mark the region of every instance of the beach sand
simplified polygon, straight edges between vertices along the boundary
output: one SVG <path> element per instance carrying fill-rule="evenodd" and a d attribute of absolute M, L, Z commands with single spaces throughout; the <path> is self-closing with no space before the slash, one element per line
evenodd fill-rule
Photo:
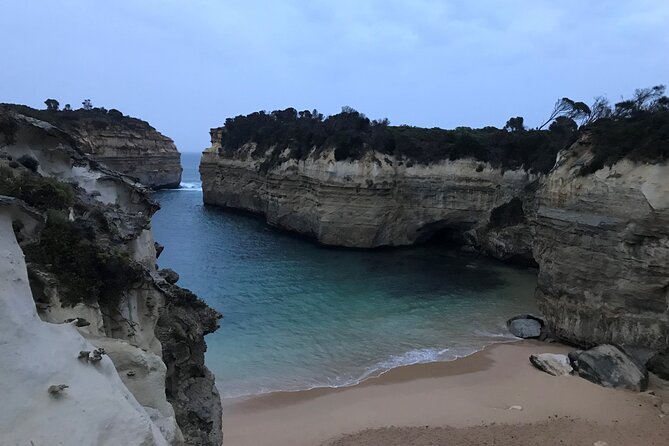
<path fill-rule="evenodd" d="M 604 388 L 575 376 L 554 377 L 539 371 L 530 364 L 528 358 L 531 353 L 567 353 L 571 348 L 562 345 L 524 341 L 514 343 L 493 345 L 478 353 L 455 361 L 401 367 L 352 387 L 337 389 L 317 389 L 299 392 L 281 392 L 242 401 L 225 400 L 223 421 L 226 446 L 311 446 L 326 444 L 334 446 L 429 445 L 591 445 L 601 440 L 611 445 L 669 445 L 669 417 L 663 418 L 659 408 L 663 401 L 669 402 L 669 389 L 658 379 L 651 379 L 651 389 L 656 395 Z"/>

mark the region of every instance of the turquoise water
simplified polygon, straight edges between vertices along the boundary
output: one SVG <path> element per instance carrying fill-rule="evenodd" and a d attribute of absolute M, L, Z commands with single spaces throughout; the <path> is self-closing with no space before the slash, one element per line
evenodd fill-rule
<path fill-rule="evenodd" d="M 481 349 L 484 345 L 511 339 L 504 327 L 504 321 L 514 314 L 535 310 L 532 296 L 536 280 L 535 271 L 513 268 L 486 259 L 461 256 L 438 246 L 368 251 L 325 248 L 267 227 L 260 219 L 203 206 L 198 171 L 199 154 L 183 154 L 184 176 L 181 190 L 157 192 L 156 197 L 163 208 L 154 216 L 153 226 L 155 239 L 167 246 L 159 259 L 160 266 L 173 268 L 181 274 L 180 285 L 191 289 L 224 315 L 220 329 L 208 337 L 207 363 L 215 374 L 223 397 L 235 397 L 281 390 L 298 390 L 316 387 L 350 385 L 403 364 L 455 359 Z"/>

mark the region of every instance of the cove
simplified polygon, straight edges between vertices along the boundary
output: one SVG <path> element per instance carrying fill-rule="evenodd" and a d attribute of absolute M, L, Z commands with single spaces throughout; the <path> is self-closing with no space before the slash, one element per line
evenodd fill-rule
<path fill-rule="evenodd" d="M 191 289 L 210 305 L 224 314 L 220 329 L 208 337 L 207 363 L 216 376 L 223 398 L 247 396 L 276 391 L 290 391 L 321 387 L 347 386 L 405 364 L 449 360 L 468 355 L 491 343 L 513 340 L 504 327 L 505 319 L 515 314 L 535 311 L 533 295 L 536 284 L 536 270 L 511 267 L 492 260 L 470 256 L 437 245 L 365 251 L 327 248 L 269 227 L 260 219 L 203 205 L 197 169 L 199 154 L 182 154 L 184 171 L 181 189 L 158 192 L 154 197 L 162 205 L 152 222 L 156 242 L 170 241 L 158 260 L 161 268 L 169 267 L 179 272 L 181 286 Z"/>

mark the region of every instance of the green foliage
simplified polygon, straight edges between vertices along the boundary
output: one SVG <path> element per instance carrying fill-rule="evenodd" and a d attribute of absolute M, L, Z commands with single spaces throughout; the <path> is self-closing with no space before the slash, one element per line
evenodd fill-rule
<path fill-rule="evenodd" d="M 633 117 L 622 119 L 600 119 L 588 127 L 588 134 L 590 135 L 591 147 L 594 157 L 590 163 L 582 168 L 581 174 L 585 175 L 597 171 L 605 166 L 609 166 L 624 158 L 639 162 L 661 162 L 669 159 L 669 109 L 665 111 L 645 111 L 636 112 Z"/>
<path fill-rule="evenodd" d="M 63 287 L 61 297 L 65 305 L 74 305 L 81 302 L 88 303 L 98 303 L 109 310 L 115 310 L 118 306 L 120 299 L 133 283 L 141 279 L 141 269 L 134 264 L 126 252 L 112 248 L 106 249 L 95 243 L 93 229 L 81 220 L 70 221 L 62 211 L 48 210 L 47 215 L 47 224 L 41 234 L 40 243 L 25 247 L 25 253 L 28 261 L 48 266 Z"/>
<path fill-rule="evenodd" d="M 26 154 L 25 154 L 20 157 L 17 161 L 25 167 L 33 172 L 37 172 L 37 169 L 39 165 L 39 162 L 34 158 Z"/>
<path fill-rule="evenodd" d="M 362 114 L 350 108 L 344 108 L 341 113 L 325 118 L 315 110 L 298 112 L 293 108 L 269 113 L 259 112 L 227 119 L 221 134 L 222 157 L 248 143 L 255 143 L 257 147 L 252 155 L 258 158 L 265 157 L 261 170 L 265 170 L 281 160 L 279 155 L 287 149 L 290 158 L 305 159 L 312 150 L 316 153 L 327 148 L 334 148 L 335 160 L 358 159 L 371 150 L 407 159 L 407 165 L 417 162 L 425 164 L 445 159 L 453 160 L 467 157 L 489 162 L 498 167 L 513 168 L 524 167 L 545 172 L 552 167 L 557 152 L 568 141 L 566 136 L 555 132 L 539 131 L 510 132 L 492 127 L 481 129 L 459 128 L 454 130 L 428 129 L 407 126 L 391 127 L 387 120 L 372 121 Z"/>
<path fill-rule="evenodd" d="M 71 185 L 59 181 L 53 178 L 36 175 L 25 172 L 19 175 L 14 175 L 11 170 L 5 168 L 0 170 L 0 194 L 16 197 L 24 201 L 30 205 L 42 210 L 51 209 L 63 210 L 68 208 L 73 205 L 75 197 L 74 191 Z"/>
<path fill-rule="evenodd" d="M 48 99 L 44 101 L 44 102 L 47 107 L 47 110 L 50 111 L 58 111 L 59 109 L 59 103 L 57 100 L 53 99 Z"/>
<path fill-rule="evenodd" d="M 524 123 L 524 118 L 519 116 L 517 117 L 513 117 L 509 119 L 506 123 L 504 127 L 505 130 L 512 131 L 523 131 L 525 130 Z"/>
<path fill-rule="evenodd" d="M 18 131 L 18 127 L 15 121 L 12 119 L 1 114 L 0 119 L 0 135 L 2 135 L 4 140 L 4 144 L 9 145 L 13 145 L 16 141 L 16 135 Z"/>

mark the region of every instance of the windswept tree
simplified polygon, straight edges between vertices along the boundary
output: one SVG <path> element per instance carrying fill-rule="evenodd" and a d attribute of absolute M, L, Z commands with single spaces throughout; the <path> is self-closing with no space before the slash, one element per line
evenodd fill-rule
<path fill-rule="evenodd" d="M 633 117 L 644 112 L 652 112 L 661 111 L 669 109 L 669 98 L 664 96 L 665 90 L 665 85 L 658 85 L 653 87 L 640 89 L 635 90 L 634 98 L 628 100 L 624 100 L 615 104 L 615 108 L 613 112 L 613 117 L 620 119 Z"/>
<path fill-rule="evenodd" d="M 82 101 L 82 108 L 85 110 L 92 110 L 93 106 L 91 100 L 89 99 L 84 99 L 86 100 Z"/>
<path fill-rule="evenodd" d="M 520 116 L 516 117 L 513 117 L 509 119 L 506 123 L 503 129 L 512 132 L 518 132 L 523 131 L 525 130 L 524 123 L 524 118 Z"/>
<path fill-rule="evenodd" d="M 48 99 L 44 101 L 48 111 L 58 111 L 59 109 L 59 102 L 55 99 Z"/>
<path fill-rule="evenodd" d="M 555 103 L 554 108 L 549 117 L 538 129 L 539 131 L 558 117 L 563 116 L 569 118 L 575 121 L 584 121 L 591 113 L 590 107 L 583 102 L 577 102 L 565 97 L 564 97 Z"/>
<path fill-rule="evenodd" d="M 607 98 L 603 96 L 600 96 L 595 98 L 594 104 L 590 107 L 591 111 L 589 115 L 582 124 L 583 126 L 591 124 L 600 119 L 610 118 L 612 114 L 612 109 Z"/>

